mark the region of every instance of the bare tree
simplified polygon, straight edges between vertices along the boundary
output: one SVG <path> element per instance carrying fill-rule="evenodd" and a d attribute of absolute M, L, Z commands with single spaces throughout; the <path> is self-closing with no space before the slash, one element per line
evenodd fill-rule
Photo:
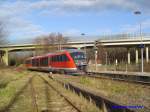
<path fill-rule="evenodd" d="M 6 32 L 4 30 L 4 24 L 1 20 L 0 22 L 0 45 L 2 45 L 6 44 Z"/>
<path fill-rule="evenodd" d="M 88 63 L 92 63 L 94 59 L 95 58 L 93 54 L 95 53 L 93 49 L 86 49 L 87 62 Z"/>
<path fill-rule="evenodd" d="M 63 44 L 68 42 L 69 39 L 66 37 L 62 37 L 64 36 L 60 33 L 51 33 L 51 34 L 44 36 L 37 37 L 34 41 L 34 43 L 41 45 L 43 46 L 39 48 L 36 50 L 36 55 L 44 54 L 48 52 L 53 52 L 57 50 L 61 50 Z"/>
<path fill-rule="evenodd" d="M 106 60 L 105 62 L 106 58 L 106 49 L 100 42 L 100 45 L 98 47 L 98 58 L 100 62 L 98 63 L 106 64 Z"/>
<path fill-rule="evenodd" d="M 7 34 L 4 29 L 5 28 L 4 23 L 4 22 L 0 20 L 0 45 L 5 45 L 6 43 L 6 34 Z M 0 64 L 1 66 L 2 62 L 3 51 L 0 51 Z"/>

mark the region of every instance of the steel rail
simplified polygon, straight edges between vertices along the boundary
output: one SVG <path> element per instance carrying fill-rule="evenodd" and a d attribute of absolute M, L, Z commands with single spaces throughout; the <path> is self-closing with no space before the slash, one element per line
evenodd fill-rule
<path fill-rule="evenodd" d="M 106 97 L 103 96 L 95 93 L 94 91 L 90 91 L 87 87 L 83 87 L 83 88 L 73 84 L 69 82 L 64 82 L 57 79 L 52 78 L 54 77 L 49 76 L 50 78 L 59 83 L 64 87 L 69 90 L 71 90 L 78 94 L 78 95 L 82 94 L 86 99 L 90 101 L 90 100 L 94 101 L 97 107 L 101 109 L 105 112 L 136 112 L 135 110 L 127 108 L 112 108 L 115 107 L 125 107 L 125 106 L 121 104 L 111 100 Z M 148 107 L 143 107 L 146 108 Z"/>
<path fill-rule="evenodd" d="M 76 111 L 77 109 L 77 112 L 83 112 L 77 107 L 66 97 L 58 90 L 52 85 L 43 77 L 39 75 L 38 76 L 42 79 L 43 79 L 44 82 L 55 91 L 62 97 L 64 98 L 66 102 L 72 106 Z"/>
<path fill-rule="evenodd" d="M 144 77 L 142 76 L 134 75 L 130 76 L 132 75 L 117 74 L 111 74 L 113 73 L 108 74 L 108 72 L 105 76 L 105 73 L 90 72 L 86 72 L 88 73 L 83 76 L 87 76 L 95 78 L 101 78 L 114 80 L 127 82 L 132 83 L 139 84 L 143 85 L 150 86 L 150 80 L 148 81 L 143 81 L 145 80 L 141 78 L 141 79 L 138 77 Z M 148 78 L 150 79 L 150 75 Z"/>
<path fill-rule="evenodd" d="M 33 85 L 33 80 L 31 80 L 30 83 L 31 94 L 32 100 L 32 104 L 34 108 L 35 111 L 38 112 L 39 110 L 38 111 L 38 106 L 37 102 L 35 89 Z"/>

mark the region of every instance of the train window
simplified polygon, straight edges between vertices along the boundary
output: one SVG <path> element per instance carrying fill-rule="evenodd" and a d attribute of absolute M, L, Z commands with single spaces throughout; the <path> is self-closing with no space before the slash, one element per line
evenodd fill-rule
<path fill-rule="evenodd" d="M 42 66 L 42 58 L 40 58 L 40 66 Z"/>
<path fill-rule="evenodd" d="M 61 62 L 61 55 L 58 55 L 58 62 Z"/>
<path fill-rule="evenodd" d="M 67 61 L 69 59 L 66 57 L 67 56 L 63 54 L 63 55 L 52 56 L 51 59 L 52 62 L 56 62 Z"/>
<path fill-rule="evenodd" d="M 35 59 L 35 65 L 38 66 L 39 66 L 39 59 Z"/>
<path fill-rule="evenodd" d="M 53 62 L 55 62 L 55 56 L 53 56 Z"/>
<path fill-rule="evenodd" d="M 62 61 L 65 61 L 65 55 L 63 53 L 62 57 Z"/>
<path fill-rule="evenodd" d="M 56 60 L 56 56 L 53 56 L 52 59 L 54 63 Z"/>
<path fill-rule="evenodd" d="M 67 54 L 63 54 L 62 57 L 62 61 L 68 61 L 69 60 L 67 56 L 65 55 Z"/>
<path fill-rule="evenodd" d="M 40 58 L 40 66 L 43 66 L 43 58 Z"/>
<path fill-rule="evenodd" d="M 62 63 L 63 59 L 63 56 L 61 54 L 60 56 L 60 60 Z"/>
<path fill-rule="evenodd" d="M 36 59 L 32 59 L 32 66 L 36 66 Z"/>
<path fill-rule="evenodd" d="M 52 61 L 52 57 L 48 57 L 48 61 L 51 62 Z"/>
<path fill-rule="evenodd" d="M 72 58 L 75 60 L 81 60 L 86 58 L 84 53 L 82 52 L 75 52 L 71 53 Z"/>
<path fill-rule="evenodd" d="M 55 56 L 55 62 L 59 61 L 58 60 L 58 56 Z"/>
<path fill-rule="evenodd" d="M 54 59 L 52 55 L 51 60 L 53 63 L 53 59 Z"/>
<path fill-rule="evenodd" d="M 59 60 L 59 56 L 57 54 L 56 58 L 56 62 L 60 61 Z"/>
<path fill-rule="evenodd" d="M 40 66 L 48 66 L 48 57 L 43 57 L 45 58 L 41 58 L 40 61 Z"/>

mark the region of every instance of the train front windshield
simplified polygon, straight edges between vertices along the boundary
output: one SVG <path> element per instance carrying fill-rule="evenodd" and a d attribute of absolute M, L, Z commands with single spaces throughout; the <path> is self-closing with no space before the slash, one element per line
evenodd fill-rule
<path fill-rule="evenodd" d="M 70 53 L 76 64 L 85 64 L 86 62 L 86 57 L 84 52 L 72 52 L 74 53 Z"/>

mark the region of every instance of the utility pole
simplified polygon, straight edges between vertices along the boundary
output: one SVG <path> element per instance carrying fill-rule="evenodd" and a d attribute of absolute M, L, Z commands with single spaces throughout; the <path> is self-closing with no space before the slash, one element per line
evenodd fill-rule
<path fill-rule="evenodd" d="M 86 38 L 84 41 L 84 46 L 85 56 L 86 54 Z M 85 33 L 81 33 L 82 36 L 85 37 Z"/>
<path fill-rule="evenodd" d="M 143 57 L 143 53 L 144 47 L 142 33 L 141 29 L 142 25 L 141 27 L 141 21 L 140 23 L 140 30 L 141 44 L 139 46 L 141 49 L 141 72 L 143 73 L 144 66 L 143 62 L 144 64 Z M 137 15 L 141 15 L 141 12 L 139 11 L 135 11 L 134 14 Z"/>
<path fill-rule="evenodd" d="M 97 59 L 98 49 L 95 44 L 94 48 L 95 54 L 95 71 L 97 71 Z"/>

